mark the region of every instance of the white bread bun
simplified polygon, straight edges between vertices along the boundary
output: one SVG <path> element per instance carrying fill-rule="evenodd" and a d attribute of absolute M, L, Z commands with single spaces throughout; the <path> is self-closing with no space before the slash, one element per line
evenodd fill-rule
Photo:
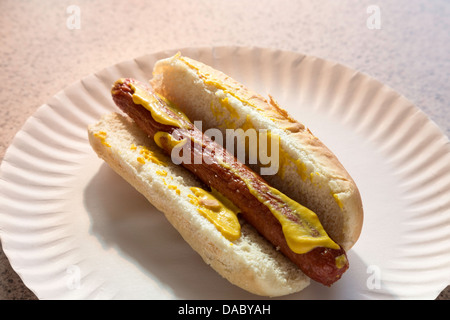
<path fill-rule="evenodd" d="M 280 170 L 274 175 L 265 175 L 264 179 L 291 198 L 311 209 L 318 215 L 323 226 L 332 239 L 341 245 L 345 250 L 349 250 L 358 239 L 362 228 L 363 210 L 361 198 L 356 184 L 332 152 L 302 124 L 295 120 L 271 98 L 268 100 L 221 72 L 200 62 L 178 55 L 158 61 L 154 66 L 153 78 L 150 82 L 155 91 L 166 97 L 188 116 L 191 121 L 202 121 L 202 129 L 219 128 L 225 137 L 225 129 L 252 128 L 258 130 L 265 129 L 280 137 Z M 256 172 L 260 171 L 257 165 L 252 167 Z"/>
<path fill-rule="evenodd" d="M 137 189 L 141 193 L 158 209 L 165 214 L 168 220 L 189 244 L 203 259 L 207 263 L 221 275 L 232 283 L 254 294 L 265 296 L 281 296 L 300 291 L 310 284 L 310 279 L 296 266 L 256 232 L 254 228 L 241 220 L 241 237 L 237 240 L 231 242 L 222 236 L 212 223 L 198 213 L 196 206 L 190 202 L 188 195 L 192 195 L 191 187 L 201 187 L 201 183 L 189 172 L 180 166 L 174 165 L 169 158 L 163 154 L 153 141 L 143 132 L 137 126 L 132 120 L 119 114 L 114 113 L 103 116 L 99 122 L 89 126 L 88 131 L 90 144 L 99 157 L 108 163 L 111 168 Z"/>

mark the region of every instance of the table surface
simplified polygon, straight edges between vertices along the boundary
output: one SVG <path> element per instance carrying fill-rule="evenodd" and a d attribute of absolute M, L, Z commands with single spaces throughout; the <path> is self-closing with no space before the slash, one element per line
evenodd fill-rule
<path fill-rule="evenodd" d="M 161 50 L 195 46 L 222 46 L 227 45 L 268 47 L 294 51 L 333 60 L 370 75 L 402 94 L 430 117 L 446 136 L 450 136 L 450 114 L 448 110 L 450 98 L 450 7 L 449 0 L 379 0 L 375 1 L 343 0 L 302 1 L 282 0 L 273 1 L 235 0 L 145 1 L 55 0 L 33 1 L 1 0 L 0 5 L 0 84 L 0 131 L 0 160 L 25 121 L 43 104 L 59 91 L 87 75 L 119 62 Z M 14 272 L 0 247 L 0 299 L 37 299 Z M 439 299 L 449 299 L 449 289 L 440 294 Z"/>

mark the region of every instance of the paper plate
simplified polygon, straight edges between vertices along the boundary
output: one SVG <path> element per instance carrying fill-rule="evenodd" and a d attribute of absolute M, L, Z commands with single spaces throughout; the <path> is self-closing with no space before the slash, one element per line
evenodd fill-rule
<path fill-rule="evenodd" d="M 112 66 L 85 78 L 57 94 L 28 120 L 8 149 L 1 166 L 0 231 L 3 248 L 13 267 L 30 289 L 41 299 L 255 299 L 260 298 L 231 285 L 203 262 L 156 209 L 98 158 L 88 144 L 86 127 L 105 113 L 117 110 L 109 95 L 112 82 L 121 77 L 132 77 L 145 82 L 150 78 L 155 61 L 170 56 L 179 50 L 173 50 L 144 56 Z M 314 283 L 300 293 L 282 297 L 288 299 L 434 299 L 443 288 L 450 283 L 450 143 L 441 131 L 418 109 L 398 93 L 368 76 L 337 63 L 306 55 L 272 49 L 233 47 L 181 48 L 182 54 L 209 64 L 265 95 L 270 94 L 294 117 L 308 126 L 338 157 L 353 177 L 361 191 L 365 212 L 364 225 L 360 239 L 349 253 L 350 268 L 339 282 L 330 288 Z"/>

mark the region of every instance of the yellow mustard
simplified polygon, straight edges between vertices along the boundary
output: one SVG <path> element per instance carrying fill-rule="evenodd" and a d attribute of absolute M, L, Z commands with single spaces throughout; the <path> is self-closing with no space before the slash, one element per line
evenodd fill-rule
<path fill-rule="evenodd" d="M 146 90 L 144 90 L 137 86 L 130 84 L 133 91 L 132 99 L 135 104 L 141 105 L 151 112 L 152 118 L 159 123 L 176 127 L 180 128 L 184 128 L 188 127 L 188 125 L 166 113 L 164 109 L 160 107 L 160 104 L 157 98 Z M 190 122 L 184 113 L 183 113 L 177 109 L 170 103 L 164 98 L 160 98 L 165 102 L 166 102 L 165 106 L 179 116 L 189 124 Z"/>
<path fill-rule="evenodd" d="M 316 247 L 324 247 L 334 249 L 340 249 L 339 245 L 334 242 L 327 234 L 320 222 L 319 218 L 314 212 L 291 199 L 276 189 L 269 187 L 270 193 L 271 194 L 279 198 L 289 207 L 300 222 L 300 224 L 289 219 L 270 203 L 266 203 L 266 205 L 282 226 L 283 232 L 288 245 L 292 251 L 300 254 L 308 252 Z M 257 196 L 256 191 L 253 195 Z"/>
<path fill-rule="evenodd" d="M 148 161 L 161 166 L 166 166 L 161 156 L 159 156 L 154 152 L 151 151 L 144 146 L 140 146 L 138 151 L 140 155 L 140 156 L 137 157 L 137 161 L 142 164 L 144 164 Z M 130 148 L 132 150 L 136 150 L 139 148 L 132 144 Z"/>
<path fill-rule="evenodd" d="M 156 173 L 161 176 L 166 177 L 168 174 L 169 173 L 165 170 L 156 170 Z"/>
<path fill-rule="evenodd" d="M 265 197 L 261 194 L 261 190 L 256 190 L 253 186 L 252 181 L 248 179 L 243 179 L 251 194 L 257 198 L 260 202 L 266 206 L 281 224 L 284 236 L 289 247 L 294 252 L 300 254 L 304 254 L 317 247 L 324 247 L 334 249 L 338 249 L 341 247 L 333 241 L 328 235 L 324 229 L 318 217 L 314 212 L 298 203 L 276 189 L 267 185 L 268 193 L 282 202 L 284 206 L 288 206 L 299 222 L 294 222 L 281 213 L 277 207 Z M 220 162 L 221 165 L 238 174 L 230 165 Z"/>
<path fill-rule="evenodd" d="M 242 98 L 239 94 L 238 90 L 233 90 L 235 89 L 228 87 L 230 86 L 226 86 L 218 80 L 213 78 L 210 74 L 204 73 L 203 73 L 194 65 L 185 59 L 181 56 L 176 56 L 179 60 L 183 62 L 192 69 L 196 70 L 197 74 L 203 78 L 204 79 L 204 83 L 208 85 L 211 85 L 219 89 L 221 89 L 225 92 L 231 95 L 235 98 L 249 105 L 250 105 L 257 110 L 261 110 L 258 106 Z"/>
<path fill-rule="evenodd" d="M 231 201 L 216 191 L 209 192 L 201 188 L 195 187 L 190 188 L 193 194 L 190 198 L 192 203 L 198 207 L 197 209 L 199 213 L 213 223 L 223 236 L 230 241 L 236 240 L 240 237 L 241 231 L 240 224 L 237 217 L 239 211 Z"/>
<path fill-rule="evenodd" d="M 228 110 L 231 116 L 231 117 L 235 118 L 239 118 L 239 114 L 237 112 L 230 103 L 228 97 L 221 99 L 221 105 Z"/>
<path fill-rule="evenodd" d="M 94 136 L 100 139 L 101 143 L 107 147 L 111 147 L 109 143 L 107 142 L 106 141 L 107 133 L 104 131 L 101 131 L 94 133 Z"/>
<path fill-rule="evenodd" d="M 175 191 L 178 196 L 179 194 L 180 196 L 181 192 L 176 185 L 168 185 L 168 188 Z"/>
<path fill-rule="evenodd" d="M 339 197 L 338 194 L 332 193 L 334 194 L 332 194 L 336 202 L 341 209 L 343 208 L 343 206 L 342 202 Z"/>
<path fill-rule="evenodd" d="M 299 159 L 295 159 L 282 147 L 278 143 L 279 149 L 278 147 L 279 157 L 278 156 L 279 164 L 279 176 L 284 179 L 287 167 L 291 164 L 295 166 L 300 177 L 301 177 L 304 182 L 308 177 L 306 164 Z M 279 141 L 281 140 L 280 136 L 276 134 L 271 131 L 267 131 L 267 141 L 268 153 L 272 154 L 271 153 L 271 146 L 269 142 L 272 141 L 272 137 Z M 256 130 L 252 123 L 248 114 L 245 121 L 241 127 L 244 131 L 251 129 Z M 260 143 L 259 140 L 261 136 L 257 135 L 257 147 L 259 148 Z M 257 153 L 258 156 L 258 161 L 260 153 L 258 148 Z M 246 146 L 246 152 L 249 152 L 247 144 Z M 310 176 L 311 181 L 312 183 L 312 176 Z M 258 164 L 261 165 L 261 163 Z"/>
<path fill-rule="evenodd" d="M 163 143 L 162 145 L 161 139 L 166 139 L 171 149 L 180 144 L 182 144 L 181 146 L 187 142 L 187 139 L 178 140 L 174 139 L 172 135 L 169 133 L 162 131 L 158 131 L 154 136 L 154 140 L 157 145 L 161 148 L 163 148 Z"/>
<path fill-rule="evenodd" d="M 210 109 L 215 118 L 218 119 L 223 118 L 225 115 L 224 109 L 214 105 L 214 101 L 212 100 L 211 99 L 210 108 Z"/>
<path fill-rule="evenodd" d="M 345 266 L 347 265 L 347 259 L 345 255 L 346 254 L 343 254 L 335 258 L 335 264 L 338 269 L 340 269 Z"/>

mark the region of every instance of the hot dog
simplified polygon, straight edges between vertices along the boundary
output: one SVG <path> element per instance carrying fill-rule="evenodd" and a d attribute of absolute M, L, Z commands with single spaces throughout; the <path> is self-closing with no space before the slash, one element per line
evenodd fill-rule
<path fill-rule="evenodd" d="M 348 262 L 343 245 L 328 235 L 315 213 L 272 186 L 263 178 L 197 129 L 185 114 L 179 111 L 164 95 L 156 93 L 153 89 L 131 79 L 120 79 L 113 85 L 112 96 L 118 107 L 128 115 L 149 140 L 154 140 L 160 149 L 169 156 L 173 156 L 174 149 L 183 152 L 182 158 L 192 160 L 199 157 L 200 161 L 180 161 L 181 165 L 201 181 L 202 186 L 192 189 L 191 202 L 204 217 L 215 225 L 216 229 L 232 244 L 246 237 L 247 231 L 241 233 L 240 226 L 248 229 L 247 222 L 272 244 L 275 252 L 280 251 L 304 273 L 310 278 L 328 286 L 337 281 L 348 268 Z M 301 290 L 307 285 L 308 280 L 298 273 L 290 282 L 298 284 L 291 286 L 286 284 L 284 290 L 280 290 L 281 285 L 273 286 L 261 279 L 267 278 L 267 274 L 256 275 L 246 272 L 246 279 L 236 277 L 236 272 L 223 271 L 232 269 L 232 263 L 228 261 L 218 266 L 202 253 L 203 247 L 207 247 L 207 243 L 196 243 L 193 247 L 221 274 L 232 282 L 253 293 L 270 296 L 286 294 Z M 120 152 L 114 149 L 107 138 L 114 130 L 101 129 L 102 125 L 98 124 L 89 128 L 89 137 L 94 150 L 118 172 L 144 194 L 148 193 L 145 189 L 145 182 L 135 183 L 136 172 L 123 172 L 124 164 L 117 165 Z M 225 222 L 216 220 L 207 214 L 214 211 L 224 212 Z M 137 157 L 136 167 L 145 163 L 146 152 L 140 152 L 144 157 Z M 183 236 L 189 238 L 184 229 L 179 227 Z M 255 285 L 254 277 L 259 277 L 259 285 Z M 177 186 L 169 185 L 168 189 L 176 190 Z M 224 202 L 228 210 L 222 210 Z M 167 159 L 160 163 L 167 163 Z M 168 220 L 173 222 L 174 217 Z"/>
<path fill-rule="evenodd" d="M 320 224 L 306 217 L 310 212 L 299 204 L 289 205 L 290 199 L 269 186 L 263 179 L 221 147 L 204 135 L 190 122 L 180 115 L 170 109 L 166 103 L 149 89 L 132 79 L 120 79 L 115 84 L 112 90 L 112 96 L 117 105 L 137 123 L 139 127 L 160 145 L 169 156 L 173 149 L 171 142 L 175 129 L 178 141 L 186 140 L 193 144 L 189 149 L 192 153 L 191 160 L 196 157 L 195 152 L 201 152 L 200 158 L 202 162 L 187 161 L 180 163 L 186 168 L 195 174 L 209 187 L 214 188 L 234 203 L 240 210 L 242 216 L 276 247 L 287 256 L 307 275 L 311 278 L 326 285 L 330 285 L 339 279 L 348 266 L 345 251 L 328 237 Z M 301 243 L 292 250 L 288 244 L 280 222 L 271 211 L 277 212 L 284 217 L 279 220 L 290 219 L 302 233 Z M 175 123 L 169 125 L 158 122 L 149 110 L 136 103 L 135 97 L 144 102 L 151 101 L 152 106 L 151 110 L 155 109 L 167 119 Z M 208 149 L 212 152 L 203 152 Z M 157 138 L 158 133 L 161 138 Z"/>

